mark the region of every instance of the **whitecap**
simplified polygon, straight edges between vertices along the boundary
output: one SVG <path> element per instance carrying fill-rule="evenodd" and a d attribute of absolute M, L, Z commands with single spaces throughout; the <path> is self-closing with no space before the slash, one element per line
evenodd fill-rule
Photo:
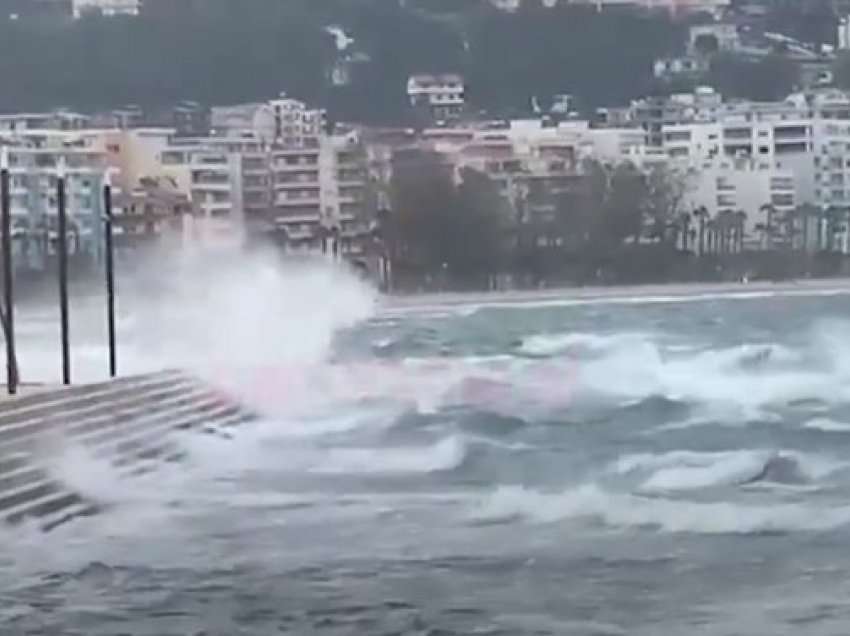
<path fill-rule="evenodd" d="M 850 432 L 850 423 L 841 421 L 834 420 L 829 418 L 820 417 L 808 420 L 803 426 L 804 429 L 815 430 L 824 432 L 839 433 L 846 433 Z"/>
<path fill-rule="evenodd" d="M 643 528 L 673 533 L 720 534 L 746 534 L 770 532 L 823 531 L 850 524 L 850 506 L 821 506 L 793 503 L 777 503 L 766 505 L 726 502 L 697 502 L 638 496 L 630 494 L 607 492 L 596 485 L 591 484 L 552 493 L 548 493 L 516 486 L 501 487 L 480 499 L 470 512 L 470 520 L 477 522 L 494 522 L 520 519 L 531 523 L 550 523 L 568 520 L 583 520 L 600 522 L 607 526 L 620 529 Z"/>
<path fill-rule="evenodd" d="M 427 473 L 451 470 L 460 467 L 467 455 L 467 443 L 459 436 L 449 436 L 428 447 L 339 448 L 328 449 L 324 456 L 323 460 L 310 468 L 310 472 L 322 474 L 344 474 Z"/>

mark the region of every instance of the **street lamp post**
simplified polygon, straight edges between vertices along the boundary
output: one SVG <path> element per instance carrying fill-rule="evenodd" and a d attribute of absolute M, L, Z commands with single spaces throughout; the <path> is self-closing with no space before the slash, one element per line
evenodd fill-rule
<path fill-rule="evenodd" d="M 64 162 L 60 161 L 57 170 L 58 235 L 57 239 L 60 305 L 62 372 L 62 380 L 64 385 L 71 385 L 71 370 L 69 332 L 68 284 L 67 223 L 66 174 Z"/>
<path fill-rule="evenodd" d="M 11 202 L 9 156 L 7 147 L 3 147 L 0 153 L 0 209 L 2 216 L 2 245 L 4 296 L 4 311 L 2 317 L 6 348 L 7 392 L 13 396 L 17 391 L 18 379 L 18 372 L 15 343 L 13 286 L 13 270 L 11 224 Z"/>
<path fill-rule="evenodd" d="M 109 367 L 110 377 L 114 378 L 117 374 L 117 363 L 115 313 L 113 242 L 113 224 L 112 190 L 109 170 L 107 170 L 104 177 L 103 195 L 104 211 L 105 267 L 106 283 L 107 317 L 109 359 Z"/>

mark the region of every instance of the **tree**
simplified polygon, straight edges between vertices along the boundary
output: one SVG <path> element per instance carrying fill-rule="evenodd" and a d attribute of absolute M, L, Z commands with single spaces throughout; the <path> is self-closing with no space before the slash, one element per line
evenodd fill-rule
<path fill-rule="evenodd" d="M 698 239 L 699 243 L 699 255 L 701 256 L 706 253 L 706 226 L 707 222 L 710 218 L 710 214 L 708 210 L 705 206 L 700 206 L 693 212 L 693 216 L 698 219 L 699 223 Z"/>
<path fill-rule="evenodd" d="M 833 78 L 836 85 L 845 90 L 850 89 L 850 51 L 839 51 L 836 59 L 833 65 Z"/>
<path fill-rule="evenodd" d="M 698 35 L 694 41 L 694 50 L 699 54 L 705 57 L 708 57 L 718 52 L 720 47 L 717 37 L 715 35 L 708 33 L 705 33 Z"/>
<path fill-rule="evenodd" d="M 430 275 L 443 275 L 460 282 L 478 281 L 498 271 L 502 262 L 507 215 L 506 206 L 495 185 L 486 175 L 469 169 L 462 170 L 460 185 L 454 183 L 451 168 L 440 161 L 439 156 L 422 152 L 395 171 L 391 185 L 393 214 L 391 223 L 395 244 L 394 254 L 400 265 Z"/>
<path fill-rule="evenodd" d="M 800 82 L 800 68 L 796 62 L 781 54 L 771 54 L 758 61 L 752 61 L 738 54 L 721 52 L 712 59 L 709 74 L 709 82 L 725 96 L 743 98 L 761 101 L 773 101 L 785 98 Z"/>
<path fill-rule="evenodd" d="M 658 240 L 663 240 L 667 238 L 669 229 L 676 227 L 676 223 L 680 218 L 681 210 L 688 187 L 687 177 L 683 173 L 664 167 L 658 167 L 651 170 L 647 176 L 647 198 L 645 211 L 652 236 Z"/>
<path fill-rule="evenodd" d="M 665 16 L 626 11 L 597 11 L 591 7 L 561 3 L 556 7 L 544 10 L 532 6 L 515 14 L 492 10 L 482 12 L 479 18 L 467 23 L 469 48 L 467 77 L 470 87 L 469 98 L 480 107 L 499 114 L 528 112 L 531 95 L 542 99 L 563 93 L 574 94 L 589 112 L 598 107 L 625 103 L 644 92 L 652 79 L 652 64 L 655 59 L 672 54 L 683 47 L 683 29 Z"/>
<path fill-rule="evenodd" d="M 777 210 L 772 204 L 768 203 L 761 206 L 759 212 L 764 215 L 764 221 L 758 225 L 762 231 L 762 242 L 764 247 L 769 250 L 773 248 L 774 238 L 776 234 Z"/>
<path fill-rule="evenodd" d="M 738 210 L 735 214 L 735 223 L 737 239 L 737 250 L 739 253 L 744 251 L 746 221 L 748 216 L 746 212 L 742 210 Z"/>

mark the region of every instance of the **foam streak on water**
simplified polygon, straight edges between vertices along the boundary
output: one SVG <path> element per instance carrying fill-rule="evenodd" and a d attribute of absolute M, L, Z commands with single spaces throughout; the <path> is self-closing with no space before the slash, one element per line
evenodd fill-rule
<path fill-rule="evenodd" d="M 103 504 L 102 514 L 61 527 L 46 538 L 27 526 L 4 530 L 0 550 L 0 632 L 103 635 L 119 633 L 464 634 L 837 634 L 846 632 L 850 570 L 845 551 L 850 519 L 850 298 L 837 288 L 715 290 L 579 295 L 575 297 L 432 299 L 389 304 L 349 273 L 322 260 L 292 262 L 265 255 L 192 254 L 157 258 L 173 277 L 132 276 L 121 286 L 121 361 L 130 370 L 179 365 L 229 389 L 264 417 L 227 438 L 181 433 L 171 440 L 186 458 L 140 477 L 127 477 L 108 462 L 70 444 L 54 448 L 49 475 Z M 37 308 L 22 312 L 24 373 L 54 374 L 50 317 Z M 86 324 L 74 352 L 82 375 L 98 377 L 103 356 L 100 304 L 95 300 L 75 302 L 78 321 Z"/>

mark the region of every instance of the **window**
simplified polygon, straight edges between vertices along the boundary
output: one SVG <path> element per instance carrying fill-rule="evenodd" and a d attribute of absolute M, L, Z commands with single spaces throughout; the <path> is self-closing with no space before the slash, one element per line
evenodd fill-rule
<path fill-rule="evenodd" d="M 791 193 L 776 193 L 771 195 L 771 203 L 776 206 L 794 206 L 794 195 Z"/>
<path fill-rule="evenodd" d="M 784 143 L 775 145 L 775 153 L 780 154 L 801 153 L 806 152 L 808 146 L 806 142 L 796 142 L 794 143 Z"/>

